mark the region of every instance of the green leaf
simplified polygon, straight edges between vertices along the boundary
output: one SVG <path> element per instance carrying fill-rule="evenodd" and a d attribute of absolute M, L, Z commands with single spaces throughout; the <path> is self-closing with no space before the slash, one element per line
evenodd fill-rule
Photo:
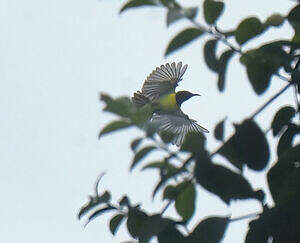
<path fill-rule="evenodd" d="M 292 143 L 294 138 L 297 134 L 300 134 L 300 127 L 294 124 L 289 124 L 288 127 L 281 137 L 280 136 L 279 142 L 277 146 L 277 153 L 278 157 L 279 157 L 292 147 Z"/>
<path fill-rule="evenodd" d="M 218 59 L 216 55 L 216 49 L 218 41 L 219 40 L 213 39 L 208 41 L 207 41 L 204 47 L 204 59 L 209 69 L 215 72 L 218 72 L 218 67 L 219 63 Z"/>
<path fill-rule="evenodd" d="M 225 77 L 228 63 L 230 59 L 233 55 L 235 53 L 232 49 L 225 51 L 221 56 L 219 60 L 218 69 L 218 88 L 220 92 L 223 92 L 225 87 Z"/>
<path fill-rule="evenodd" d="M 263 25 L 258 18 L 254 17 L 250 17 L 248 18 L 243 20 L 239 25 L 236 30 L 235 35 L 236 41 L 241 45 L 245 43 L 249 40 L 257 36 L 263 32 L 264 30 Z"/>
<path fill-rule="evenodd" d="M 143 226 L 148 217 L 148 215 L 144 212 L 140 210 L 137 208 L 129 208 L 127 223 L 127 227 L 128 231 L 133 238 L 137 238 L 142 237 L 143 231 Z"/>
<path fill-rule="evenodd" d="M 276 13 L 267 18 L 266 22 L 265 23 L 266 26 L 271 26 L 278 27 L 282 25 L 285 20 L 285 17 L 279 14 Z"/>
<path fill-rule="evenodd" d="M 195 154 L 201 153 L 204 150 L 205 142 L 206 139 L 203 134 L 201 134 L 192 132 L 187 134 L 183 143 L 180 149 L 183 151 L 191 152 Z"/>
<path fill-rule="evenodd" d="M 128 1 L 122 8 L 121 7 L 120 14 L 126 10 L 127 10 L 131 8 L 141 7 L 146 6 L 153 6 L 158 5 L 152 0 L 132 0 Z"/>
<path fill-rule="evenodd" d="M 161 232 L 159 233 L 157 238 L 159 243 L 190 243 L 186 241 L 186 239 L 180 231 L 175 227 L 175 222 L 167 227 Z"/>
<path fill-rule="evenodd" d="M 221 239 L 222 240 L 228 225 L 229 221 L 229 219 L 224 217 L 209 217 L 200 222 L 195 228 L 188 238 L 188 242 L 191 243 L 214 243 L 221 242 Z"/>
<path fill-rule="evenodd" d="M 147 155 L 157 147 L 154 146 L 149 146 L 145 147 L 138 151 L 135 155 L 132 163 L 130 169 L 131 170 Z"/>
<path fill-rule="evenodd" d="M 294 8 L 292 9 L 288 15 L 288 17 L 287 17 L 289 22 L 292 26 L 297 34 L 298 33 L 300 32 L 300 6 L 299 4 Z"/>
<path fill-rule="evenodd" d="M 176 186 L 170 185 L 168 185 L 164 190 L 163 195 L 163 199 L 168 199 L 172 200 L 176 199 L 178 192 Z"/>
<path fill-rule="evenodd" d="M 132 151 L 134 151 L 135 152 L 137 148 L 143 140 L 145 138 L 138 138 L 132 141 L 130 146 L 131 146 Z"/>
<path fill-rule="evenodd" d="M 80 219 L 88 212 L 97 206 L 98 206 L 104 203 L 108 203 L 111 199 L 111 196 L 109 192 L 107 191 L 106 191 L 100 196 L 90 197 L 90 198 L 89 202 L 84 205 L 80 208 L 80 210 L 78 214 L 78 219 Z"/>
<path fill-rule="evenodd" d="M 109 225 L 110 230 L 113 235 L 115 235 L 115 234 L 117 231 L 121 223 L 125 217 L 126 216 L 122 214 L 118 214 L 116 215 L 112 218 L 111 219 Z"/>
<path fill-rule="evenodd" d="M 195 7 L 191 8 L 180 8 L 174 7 L 168 9 L 167 18 L 167 27 L 168 27 L 172 24 L 181 19 L 186 18 L 193 19 L 196 17 L 198 10 L 199 9 Z"/>
<path fill-rule="evenodd" d="M 300 143 L 298 145 L 289 149 L 283 154 L 280 156 L 278 161 L 269 171 L 267 177 L 269 186 L 273 199 L 277 205 L 283 205 L 288 203 L 293 200 L 300 201 L 300 170 L 299 166 L 300 158 Z"/>
<path fill-rule="evenodd" d="M 95 211 L 94 213 L 90 215 L 86 224 L 85 225 L 85 226 L 90 222 L 97 217 L 101 216 L 104 213 L 108 211 L 115 210 L 116 210 L 118 209 L 112 206 L 108 206 L 104 208 L 102 208 L 100 209 Z"/>
<path fill-rule="evenodd" d="M 167 56 L 173 52 L 186 45 L 192 41 L 200 37 L 204 32 L 196 28 L 187 28 L 175 36 L 170 42 L 165 53 L 165 56 Z"/>
<path fill-rule="evenodd" d="M 204 7 L 203 5 L 204 11 L 204 15 L 205 21 L 209 24 L 214 24 L 219 17 L 222 13 L 224 9 L 224 3 L 220 1 L 209 0 L 205 0 L 204 3 Z"/>
<path fill-rule="evenodd" d="M 296 112 L 294 108 L 290 106 L 286 106 L 282 108 L 276 113 L 276 114 L 272 122 L 271 127 L 273 131 L 273 136 L 277 136 L 283 128 L 289 124 L 290 120 L 294 117 Z"/>
<path fill-rule="evenodd" d="M 208 155 L 203 155 L 197 160 L 195 168 L 194 173 L 197 183 L 210 192 L 216 195 L 222 199 L 228 205 L 232 199 L 245 199 L 254 198 L 263 201 L 263 195 L 261 191 L 257 191 L 257 192 L 252 189 L 250 184 L 242 175 L 232 171 L 223 166 L 214 164 L 212 162 L 208 157 Z"/>
<path fill-rule="evenodd" d="M 183 221 L 189 220 L 192 216 L 195 210 L 195 204 L 196 192 L 194 184 L 191 182 L 184 182 L 180 184 L 176 186 L 176 188 L 178 192 L 175 202 L 175 207 L 178 214 L 182 217 Z"/>
<path fill-rule="evenodd" d="M 123 120 L 117 120 L 119 121 L 114 121 L 108 124 L 103 128 L 99 134 L 99 138 L 104 135 L 121 129 L 129 127 L 132 125 L 131 122 L 130 122 Z"/>
<path fill-rule="evenodd" d="M 214 131 L 214 135 L 217 140 L 224 141 L 224 127 L 225 119 L 223 119 L 223 120 L 219 122 L 216 126 Z"/>

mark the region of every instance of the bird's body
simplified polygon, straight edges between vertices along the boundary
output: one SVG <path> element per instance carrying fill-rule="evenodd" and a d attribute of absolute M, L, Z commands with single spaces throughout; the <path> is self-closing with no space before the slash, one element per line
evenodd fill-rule
<path fill-rule="evenodd" d="M 156 123 L 161 131 L 165 131 L 173 133 L 175 136 L 173 143 L 179 146 L 182 144 L 185 136 L 188 132 L 208 132 L 208 130 L 200 126 L 196 121 L 189 118 L 180 108 L 182 103 L 192 97 L 198 95 L 191 93 L 188 91 L 183 91 L 175 92 L 175 88 L 178 86 L 178 82 L 182 81 L 182 77 L 186 70 L 187 65 L 182 66 L 182 62 L 177 63 L 177 67 L 174 62 L 171 65 L 168 63 L 157 68 L 148 76 L 143 85 L 142 90 L 135 93 L 132 99 L 134 104 L 141 107 L 147 104 L 151 105 L 153 109 L 153 114 L 151 120 L 152 123 Z"/>

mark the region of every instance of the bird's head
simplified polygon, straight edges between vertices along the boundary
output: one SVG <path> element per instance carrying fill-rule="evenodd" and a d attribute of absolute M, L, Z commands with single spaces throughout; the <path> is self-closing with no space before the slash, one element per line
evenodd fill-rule
<path fill-rule="evenodd" d="M 178 106 L 181 106 L 182 103 L 187 100 L 194 96 L 200 96 L 200 94 L 194 94 L 188 91 L 180 91 L 176 93 L 176 102 Z"/>

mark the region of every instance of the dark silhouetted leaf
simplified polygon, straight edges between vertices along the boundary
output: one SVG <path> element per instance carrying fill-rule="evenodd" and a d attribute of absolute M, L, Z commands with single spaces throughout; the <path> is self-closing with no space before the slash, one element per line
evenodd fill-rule
<path fill-rule="evenodd" d="M 159 233 L 157 238 L 159 243 L 188 243 L 186 240 L 186 239 L 179 230 L 176 229 L 175 224 L 174 222 L 173 224 L 171 224 L 167 227 L 161 232 Z"/>
<path fill-rule="evenodd" d="M 279 14 L 274 14 L 269 17 L 267 19 L 265 23 L 266 26 L 271 26 L 278 27 L 282 25 L 285 19 L 285 17 Z"/>
<path fill-rule="evenodd" d="M 117 120 L 119 121 L 114 121 L 108 124 L 103 128 L 99 134 L 99 138 L 104 135 L 118 130 L 126 128 L 132 125 L 131 122 L 130 122 L 123 120 Z"/>
<path fill-rule="evenodd" d="M 284 106 L 286 107 L 281 108 L 276 114 L 272 122 L 272 124 L 271 126 L 273 131 L 273 135 L 276 136 L 281 132 L 284 127 L 288 125 L 290 121 L 294 116 L 296 111 L 295 110 L 294 108 L 289 106 Z"/>
<path fill-rule="evenodd" d="M 182 217 L 183 221 L 189 220 L 192 216 L 195 210 L 195 204 L 196 192 L 194 184 L 191 182 L 184 182 L 176 186 L 176 188 L 178 193 L 175 202 L 175 207 L 178 214 Z"/>
<path fill-rule="evenodd" d="M 255 198 L 261 201 L 263 200 L 263 196 L 261 191 L 254 192 L 249 183 L 243 176 L 232 171 L 222 166 L 213 164 L 211 160 L 207 156 L 204 155 L 197 160 L 195 168 L 194 173 L 197 183 L 198 183 L 207 190 L 221 198 L 228 205 L 232 199 L 244 199 Z"/>
<path fill-rule="evenodd" d="M 178 8 L 174 7 L 168 9 L 167 18 L 167 26 L 169 26 L 173 23 L 174 23 L 179 20 L 183 18 L 195 19 L 193 18 L 195 18 L 197 14 L 198 8 Z"/>
<path fill-rule="evenodd" d="M 195 154 L 201 153 L 203 150 L 205 145 L 205 141 L 206 139 L 203 134 L 196 133 L 190 132 L 192 133 L 188 133 L 181 147 L 181 150 L 191 152 Z"/>
<path fill-rule="evenodd" d="M 106 191 L 100 196 L 98 196 L 90 197 L 90 199 L 88 203 L 82 206 L 78 214 L 78 219 L 80 219 L 88 212 L 97 206 L 98 206 L 104 203 L 108 203 L 111 199 L 111 196 L 109 192 L 107 191 Z"/>
<path fill-rule="evenodd" d="M 280 204 L 281 205 L 287 204 L 290 200 L 298 200 L 300 203 L 300 170 L 299 166 L 300 158 L 300 145 L 298 145 L 289 149 L 286 152 L 280 156 L 278 161 L 269 171 L 267 177 L 270 190 L 274 201 L 275 201 L 276 205 Z"/>
<path fill-rule="evenodd" d="M 214 39 L 207 41 L 204 47 L 204 59 L 209 69 L 215 72 L 218 72 L 218 69 L 219 61 L 216 55 L 216 49 L 218 40 Z"/>
<path fill-rule="evenodd" d="M 204 3 L 203 10 L 204 8 L 204 15 L 205 21 L 209 24 L 214 24 L 219 17 L 222 13 L 224 9 L 224 2 L 211 0 L 205 0 Z"/>
<path fill-rule="evenodd" d="M 224 141 L 224 127 L 225 119 L 223 120 L 217 124 L 214 131 L 214 135 L 217 140 Z"/>
<path fill-rule="evenodd" d="M 120 13 L 122 13 L 124 11 L 129 9 L 132 8 L 147 6 L 154 6 L 157 4 L 152 0 L 130 0 L 121 8 Z"/>
<path fill-rule="evenodd" d="M 277 147 L 277 153 L 278 157 L 279 157 L 292 147 L 292 142 L 294 138 L 297 134 L 300 134 L 300 127 L 294 124 L 289 124 L 287 129 L 286 130 L 282 135 L 279 140 Z"/>
<path fill-rule="evenodd" d="M 146 147 L 145 147 L 138 151 L 135 155 L 132 163 L 130 169 L 131 170 L 148 154 L 155 149 L 157 148 L 154 146 L 148 146 Z"/>
<path fill-rule="evenodd" d="M 263 26 L 263 25 L 258 18 L 254 17 L 250 17 L 248 18 L 243 20 L 239 25 L 235 33 L 235 37 L 237 42 L 241 45 L 243 44 L 252 38 L 253 38 L 262 33 L 264 29 Z"/>
<path fill-rule="evenodd" d="M 294 29 L 296 33 L 300 33 L 300 5 L 297 5 L 296 7 L 292 9 L 288 15 L 288 20 L 290 24 L 291 24 Z"/>
<path fill-rule="evenodd" d="M 143 138 L 138 138 L 134 140 L 131 142 L 131 147 L 132 151 L 134 151 L 135 152 L 137 148 L 143 140 Z"/>
<path fill-rule="evenodd" d="M 165 53 L 165 57 L 166 56 L 184 46 L 197 38 L 199 38 L 204 32 L 196 28 L 189 28 L 184 30 L 175 36 L 170 42 Z"/>
<path fill-rule="evenodd" d="M 137 208 L 130 208 L 128 213 L 127 226 L 128 231 L 133 238 L 138 238 L 142 237 L 143 231 L 143 226 L 148 218 L 149 217 L 146 213 L 142 211 Z"/>
<path fill-rule="evenodd" d="M 112 210 L 116 210 L 118 209 L 112 206 L 108 206 L 104 208 L 102 208 L 100 209 L 95 211 L 94 213 L 90 215 L 86 224 L 85 225 L 85 226 L 90 222 L 97 217 L 101 216 L 104 213 Z"/>
<path fill-rule="evenodd" d="M 121 223 L 125 217 L 126 216 L 122 214 L 118 214 L 116 215 L 112 218 L 111 219 L 109 225 L 110 230 L 113 235 L 115 235 L 115 234 L 117 231 Z"/>
<path fill-rule="evenodd" d="M 230 49 L 230 50 L 225 51 L 221 56 L 219 60 L 218 71 L 218 88 L 220 92 L 224 91 L 225 85 L 225 77 L 228 63 L 230 59 L 234 53 L 234 51 Z"/>
<path fill-rule="evenodd" d="M 219 217 L 211 217 L 205 219 L 198 224 L 188 238 L 188 242 L 191 243 L 216 243 L 221 242 L 229 222 L 229 218 Z"/>
<path fill-rule="evenodd" d="M 119 204 L 121 206 L 131 207 L 131 204 L 129 198 L 126 196 L 124 196 L 120 199 Z"/>
<path fill-rule="evenodd" d="M 178 193 L 177 188 L 177 187 L 172 185 L 168 185 L 164 190 L 163 195 L 163 199 L 172 199 L 170 200 L 176 199 Z"/>

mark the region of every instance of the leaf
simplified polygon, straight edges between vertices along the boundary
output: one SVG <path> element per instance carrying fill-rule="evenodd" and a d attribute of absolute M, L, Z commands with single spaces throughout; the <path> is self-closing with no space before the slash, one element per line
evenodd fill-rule
<path fill-rule="evenodd" d="M 177 185 L 176 189 L 178 192 L 175 202 L 175 207 L 178 214 L 182 217 L 183 221 L 186 221 L 190 219 L 194 213 L 195 209 L 195 204 L 196 192 L 194 184 L 190 182 L 184 182 L 178 185 Z"/>
<path fill-rule="evenodd" d="M 165 229 L 161 232 L 159 233 L 157 238 L 159 243 L 188 243 L 183 235 L 175 226 L 175 221 L 174 223 L 169 225 L 170 226 L 165 227 Z"/>
<path fill-rule="evenodd" d="M 241 45 L 245 43 L 249 40 L 255 37 L 263 32 L 263 25 L 258 18 L 254 17 L 250 17 L 248 18 L 243 20 L 239 25 L 236 30 L 235 35 L 236 41 Z"/>
<path fill-rule="evenodd" d="M 282 107 L 276 114 L 272 122 L 271 127 L 273 131 L 273 136 L 277 136 L 283 128 L 289 124 L 290 120 L 294 117 L 296 112 L 294 108 L 290 106 L 284 106 L 286 107 Z"/>
<path fill-rule="evenodd" d="M 205 0 L 204 3 L 204 15 L 205 21 L 209 24 L 214 24 L 219 17 L 222 13 L 224 9 L 224 3 L 220 1 L 209 0 Z"/>
<path fill-rule="evenodd" d="M 280 14 L 276 13 L 274 14 L 267 18 L 267 19 L 265 23 L 266 26 L 271 26 L 278 27 L 282 25 L 285 19 L 285 17 Z"/>
<path fill-rule="evenodd" d="M 131 204 L 129 199 L 126 195 L 124 196 L 120 199 L 119 204 L 121 207 L 124 206 L 125 206 L 129 208 L 131 207 Z"/>
<path fill-rule="evenodd" d="M 140 210 L 137 208 L 129 208 L 127 223 L 127 227 L 128 231 L 133 238 L 138 238 L 142 236 L 143 226 L 148 217 L 148 215 L 144 212 Z"/>
<path fill-rule="evenodd" d="M 228 169 L 224 166 L 218 165 L 213 164 L 211 160 L 208 157 L 208 155 L 203 155 L 197 160 L 195 168 L 194 173 L 197 183 L 210 192 L 216 195 L 221 199 L 227 204 L 229 204 L 231 200 L 241 199 L 245 199 L 254 198 L 263 201 L 263 195 L 261 191 L 255 192 L 251 187 L 250 183 L 241 175 Z"/>
<path fill-rule="evenodd" d="M 228 63 L 230 59 L 233 55 L 235 53 L 232 49 L 225 51 L 221 56 L 219 60 L 218 69 L 218 88 L 220 92 L 223 92 L 225 87 L 225 77 Z"/>
<path fill-rule="evenodd" d="M 176 199 L 178 192 L 176 186 L 170 185 L 168 185 L 164 190 L 163 195 L 163 199 L 169 199 L 171 200 Z"/>
<path fill-rule="evenodd" d="M 267 178 L 269 186 L 273 199 L 277 205 L 283 205 L 288 203 L 292 200 L 296 200 L 300 202 L 300 170 L 299 166 L 300 158 L 300 144 L 289 149 L 283 154 L 280 156 L 278 162 L 268 171 Z"/>
<path fill-rule="evenodd" d="M 143 140 L 145 138 L 138 138 L 132 141 L 130 146 L 131 146 L 132 151 L 134 151 L 135 152 L 137 148 Z"/>
<path fill-rule="evenodd" d="M 288 17 L 287 17 L 289 22 L 292 26 L 297 34 L 298 33 L 300 32 L 300 6 L 299 4 L 294 8 L 292 9 L 288 15 Z"/>
<path fill-rule="evenodd" d="M 199 9 L 195 7 L 191 8 L 180 8 L 174 7 L 168 9 L 167 18 L 167 27 L 168 27 L 172 24 L 181 19 L 186 18 L 193 19 L 196 17 L 198 10 Z"/>
<path fill-rule="evenodd" d="M 99 134 L 99 138 L 104 135 L 121 129 L 129 127 L 132 125 L 131 122 L 130 122 L 123 120 L 116 120 L 118 121 L 114 121 L 108 124 L 103 128 Z"/>
<path fill-rule="evenodd" d="M 148 146 L 146 147 L 145 147 L 138 151 L 135 155 L 132 163 L 130 169 L 131 170 L 148 154 L 155 149 L 157 148 L 154 146 Z"/>
<path fill-rule="evenodd" d="M 122 8 L 121 7 L 120 14 L 126 10 L 130 9 L 131 8 L 141 7 L 146 6 L 154 6 L 157 4 L 152 0 L 132 0 L 128 1 Z"/>
<path fill-rule="evenodd" d="M 200 222 L 195 228 L 188 238 L 188 242 L 191 243 L 214 243 L 221 242 L 221 239 L 222 240 L 228 225 L 229 221 L 230 220 L 226 217 L 209 217 Z"/>
<path fill-rule="evenodd" d="M 204 47 L 204 59 L 209 69 L 215 72 L 218 72 L 218 67 L 219 63 L 218 59 L 216 55 L 216 49 L 218 41 L 219 40 L 213 39 L 208 41 L 207 41 Z"/>
<path fill-rule="evenodd" d="M 277 146 L 277 153 L 278 157 L 279 157 L 292 147 L 292 142 L 295 136 L 295 135 L 300 134 L 300 127 L 294 124 L 289 124 L 288 128 L 286 130 L 281 137 L 280 136 L 279 142 Z"/>
<path fill-rule="evenodd" d="M 117 231 L 121 223 L 125 217 L 126 216 L 122 214 L 118 214 L 116 215 L 112 218 L 111 219 L 109 225 L 110 230 L 113 235 L 115 235 L 115 234 Z"/>
<path fill-rule="evenodd" d="M 224 127 L 225 119 L 223 119 L 223 120 L 219 122 L 216 126 L 214 131 L 214 135 L 217 140 L 224 141 Z"/>
<path fill-rule="evenodd" d="M 181 150 L 184 151 L 191 152 L 195 154 L 201 153 L 203 150 L 205 145 L 205 141 L 206 139 L 203 134 L 192 132 L 191 132 L 187 134 L 183 143 L 181 147 Z"/>
<path fill-rule="evenodd" d="M 118 209 L 112 206 L 108 206 L 104 208 L 102 208 L 100 209 L 95 211 L 94 213 L 89 216 L 88 220 L 85 225 L 85 226 L 90 222 L 97 217 L 101 216 L 104 213 L 108 211 L 115 210 L 116 210 Z"/>
<path fill-rule="evenodd" d="M 81 207 L 79 212 L 78 215 L 78 219 L 81 219 L 87 212 L 91 210 L 95 207 L 99 205 L 104 203 L 108 203 L 110 201 L 111 197 L 110 193 L 107 191 L 106 191 L 100 196 L 90 197 L 90 198 L 89 202 Z"/>
<path fill-rule="evenodd" d="M 196 28 L 187 28 L 175 36 L 170 42 L 165 53 L 165 56 L 167 56 L 173 52 L 186 45 L 197 38 L 199 38 L 204 32 Z"/>

